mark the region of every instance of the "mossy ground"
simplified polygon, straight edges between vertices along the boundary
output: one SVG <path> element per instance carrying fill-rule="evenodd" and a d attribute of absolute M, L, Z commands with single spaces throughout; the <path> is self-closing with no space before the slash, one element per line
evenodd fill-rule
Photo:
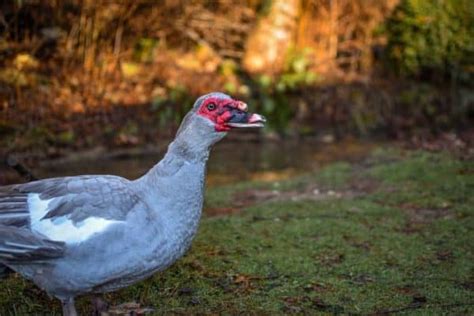
<path fill-rule="evenodd" d="M 212 188 L 207 191 L 206 209 L 222 210 L 233 215 L 208 216 L 204 218 L 197 237 L 189 253 L 168 270 L 134 286 L 102 297 L 114 304 L 134 301 L 155 308 L 156 314 L 326 314 L 387 314 L 398 312 L 420 315 L 443 314 L 474 314 L 474 162 L 461 160 L 444 153 L 409 152 L 400 150 L 378 150 L 360 164 L 335 163 L 317 172 L 277 183 L 254 182 Z M 17 276 L 13 276 L 3 282 L 0 291 L 0 315 L 44 314 L 60 313 L 60 305 L 30 283 Z M 88 296 L 77 300 L 81 313 L 90 314 L 90 302 Z"/>

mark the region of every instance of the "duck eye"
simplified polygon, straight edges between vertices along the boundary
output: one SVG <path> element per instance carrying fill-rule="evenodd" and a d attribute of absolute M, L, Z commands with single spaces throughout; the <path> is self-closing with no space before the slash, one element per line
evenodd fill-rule
<path fill-rule="evenodd" d="M 214 111 L 216 109 L 216 105 L 214 103 L 211 103 L 207 104 L 207 109 L 210 111 Z"/>

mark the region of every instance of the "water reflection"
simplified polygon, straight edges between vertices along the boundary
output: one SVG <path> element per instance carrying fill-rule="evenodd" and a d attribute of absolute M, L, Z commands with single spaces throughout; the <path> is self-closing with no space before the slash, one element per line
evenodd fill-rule
<path fill-rule="evenodd" d="M 335 161 L 354 161 L 362 158 L 374 147 L 373 143 L 346 141 L 333 144 L 324 144 L 312 141 L 297 141 L 241 142 L 223 141 L 215 146 L 210 159 L 208 170 L 208 185 L 215 185 L 248 180 L 275 181 L 295 175 L 314 170 L 327 163 Z M 51 161 L 43 163 L 35 172 L 39 178 L 86 174 L 115 174 L 131 179 L 139 177 L 160 160 L 163 154 L 154 152 L 137 154 L 124 155 L 120 158 L 106 159 L 98 157 L 72 161 L 57 162 Z"/>

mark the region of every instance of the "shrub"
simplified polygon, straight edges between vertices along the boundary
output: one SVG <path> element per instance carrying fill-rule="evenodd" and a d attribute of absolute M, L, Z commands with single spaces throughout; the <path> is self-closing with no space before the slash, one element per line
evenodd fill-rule
<path fill-rule="evenodd" d="M 388 39 L 388 50 L 390 60 L 399 73 L 406 75 L 413 75 L 417 76 L 423 73 L 439 73 L 446 77 L 455 77 L 467 82 L 474 73 L 474 2 L 470 0 L 402 0 L 387 23 Z"/>
<path fill-rule="evenodd" d="M 302 88 L 307 87 L 314 83 L 317 79 L 317 75 L 310 69 L 310 62 L 311 50 L 305 49 L 290 48 L 286 57 L 283 72 L 274 77 L 266 75 L 262 75 L 256 78 L 256 86 L 259 92 L 259 100 L 256 101 L 259 105 L 259 111 L 269 118 L 269 126 L 280 133 L 284 133 L 288 126 L 290 120 L 294 117 L 296 109 L 290 102 L 291 95 L 300 93 Z"/>

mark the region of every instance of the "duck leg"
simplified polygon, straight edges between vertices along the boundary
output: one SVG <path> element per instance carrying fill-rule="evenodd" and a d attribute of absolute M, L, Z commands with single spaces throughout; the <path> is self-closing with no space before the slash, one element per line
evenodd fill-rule
<path fill-rule="evenodd" d="M 74 299 L 75 298 L 71 297 L 69 298 L 68 298 L 61 300 L 62 304 L 63 316 L 78 316 L 74 303 Z"/>

